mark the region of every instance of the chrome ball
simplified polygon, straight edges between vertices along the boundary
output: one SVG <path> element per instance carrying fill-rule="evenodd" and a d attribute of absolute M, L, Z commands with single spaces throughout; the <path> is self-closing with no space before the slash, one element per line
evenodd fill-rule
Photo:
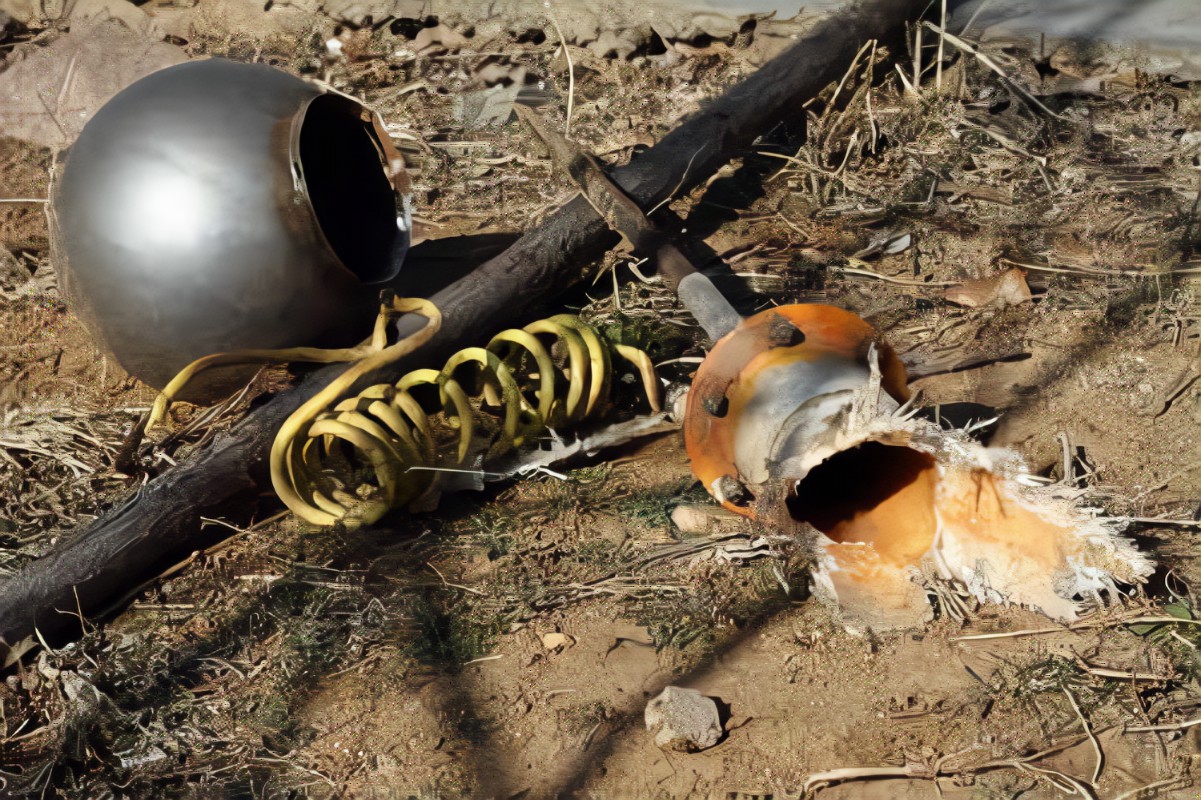
<path fill-rule="evenodd" d="M 166 68 L 127 87 L 96 112 L 72 147 L 53 193 L 54 257 L 72 310 L 130 374 L 160 389 L 184 366 L 207 354 L 253 348 L 349 345 L 367 336 L 381 286 L 396 276 L 409 241 L 408 177 L 379 120 L 356 101 L 267 66 L 212 59 Z"/>

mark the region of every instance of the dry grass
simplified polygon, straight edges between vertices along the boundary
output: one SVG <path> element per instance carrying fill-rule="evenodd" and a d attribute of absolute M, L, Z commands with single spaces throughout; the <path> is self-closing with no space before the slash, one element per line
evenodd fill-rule
<path fill-rule="evenodd" d="M 805 601 L 807 558 L 793 543 L 751 526 L 723 537 L 683 538 L 667 521 L 671 505 L 704 498 L 669 445 L 661 442 L 618 459 L 448 502 L 436 515 L 397 518 L 347 539 L 276 521 L 194 561 L 141 596 L 123 616 L 57 652 L 47 649 L 0 688 L 0 792 L 47 796 L 229 796 L 298 792 L 334 795 L 384 767 L 380 758 L 351 752 L 335 759 L 311 747 L 324 733 L 299 719 L 314 694 L 348 676 L 383 682 L 405 697 L 484 658 L 517 632 L 593 614 L 632 620 L 647 630 L 662 658 L 681 674 L 726 652 L 747 633 Z M 808 107 L 808 136 L 770 142 L 740 167 L 766 194 L 735 208 L 716 182 L 671 206 L 700 230 L 712 213 L 727 224 L 707 239 L 765 304 L 803 299 L 836 302 L 870 316 L 908 358 L 929 365 L 1011 353 L 1077 313 L 1138 345 L 1166 341 L 1187 349 L 1199 333 L 1192 271 L 1197 240 L 1195 158 L 1171 134 L 1201 116 L 1199 91 L 1145 75 L 1091 97 L 1040 93 L 1035 106 L 1013 87 L 1037 88 L 1022 57 L 991 54 L 989 62 L 928 30 L 901 72 L 881 49 L 867 45 L 845 79 Z M 1103 731 L 1162 737 L 1163 776 L 1146 790 L 1176 786 L 1192 745 L 1177 736 L 1201 714 L 1194 601 L 1187 582 L 1144 603 L 1139 619 L 1100 615 L 1071 630 L 1074 656 L 1039 649 L 1059 626 L 991 631 L 1028 649 L 998 658 L 954 718 L 976 733 L 990 713 L 1003 738 L 967 752 L 951 746 L 951 724 L 901 753 L 901 746 L 864 744 L 865 760 L 891 751 L 899 763 L 820 770 L 786 788 L 794 796 L 842 781 L 896 774 L 931 781 L 977 778 L 984 792 L 1055 786 L 1087 795 L 1104 775 L 1074 775 L 1044 765 L 1062 748 L 1083 743 L 1104 750 Z M 484 56 L 432 74 L 435 59 L 390 55 L 383 30 L 363 33 L 358 59 L 328 63 L 317 40 L 286 48 L 209 33 L 192 44 L 199 52 L 271 59 L 380 99 L 385 117 L 416 138 L 423 223 L 439 233 L 519 227 L 568 191 L 516 125 L 467 133 L 438 93 L 464 90 Z M 251 391 L 213 412 L 193 412 L 170 441 L 124 446 L 141 409 L 19 408 L 0 431 L 0 575 L 45 551 L 54 539 L 135 490 L 139 480 L 200 446 L 253 399 Z M 572 133 L 584 145 L 618 160 L 696 106 L 704 92 L 745 69 L 727 55 L 640 66 L 573 52 Z M 656 362 L 703 356 L 699 333 L 664 286 L 641 280 L 624 254 L 609 256 L 610 273 L 570 303 L 615 338 L 648 349 Z M 1004 310 L 952 308 L 941 299 L 944 285 L 989 275 L 1007 264 L 1023 265 L 1039 294 L 1036 307 Z M 1112 468 L 1082 479 L 1125 514 L 1189 517 L 1183 503 L 1161 503 L 1152 477 L 1106 484 Z M 997 611 L 957 605 L 950 588 L 938 596 L 945 613 L 927 635 L 947 638 L 997 623 Z M 564 731 L 589 743 L 617 716 L 613 708 L 589 704 L 562 714 Z M 551 77 L 555 41 L 536 48 L 507 40 L 493 45 L 532 76 Z M 484 734 L 461 712 L 444 727 L 449 746 L 469 751 Z M 1178 408 L 1195 395 L 1195 371 L 1166 380 L 1158 404 Z M 792 649 L 807 652 L 822 635 L 847 646 L 848 636 L 831 624 L 798 634 Z M 474 789 L 462 766 L 425 794 L 435 797 Z M 1105 374 L 1094 383 L 1128 392 L 1130 376 Z M 667 368 L 685 380 L 695 363 L 684 359 Z M 900 253 L 886 246 L 904 233 L 914 244 Z M 1062 464 L 1059 441 L 1051 440 L 1052 462 Z M 692 93 L 669 92 L 688 79 Z"/>

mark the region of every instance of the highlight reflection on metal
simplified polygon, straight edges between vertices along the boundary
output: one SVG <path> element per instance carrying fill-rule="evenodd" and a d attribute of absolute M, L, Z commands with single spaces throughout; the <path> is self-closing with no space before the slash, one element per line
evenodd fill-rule
<path fill-rule="evenodd" d="M 362 339 L 381 285 L 396 275 L 408 243 L 410 191 L 402 163 L 377 118 L 353 99 L 332 93 L 273 68 L 214 59 L 180 65 L 149 75 L 118 94 L 91 119 L 68 155 L 65 168 L 54 189 L 55 256 L 73 308 L 128 371 L 158 389 L 192 360 L 213 352 L 308 345 L 342 346 Z"/>
<path fill-rule="evenodd" d="M 728 509 L 754 517 L 753 487 L 768 482 L 794 448 L 798 437 L 807 432 L 812 421 L 826 418 L 826 405 L 832 410 L 845 401 L 846 393 L 866 383 L 869 375 L 868 353 L 873 343 L 878 346 L 886 391 L 900 403 L 909 397 L 904 367 L 871 326 L 851 312 L 823 304 L 785 305 L 751 316 L 717 343 L 699 369 L 689 393 L 684 425 L 685 441 L 694 472 L 706 489 Z"/>

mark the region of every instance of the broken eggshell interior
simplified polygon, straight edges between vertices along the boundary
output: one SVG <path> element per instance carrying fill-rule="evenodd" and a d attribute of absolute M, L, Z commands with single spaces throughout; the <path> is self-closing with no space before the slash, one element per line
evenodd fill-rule
<path fill-rule="evenodd" d="M 813 542 L 815 594 L 842 608 L 850 628 L 880 630 L 918 625 L 930 618 L 932 593 L 946 606 L 964 592 L 979 601 L 1020 604 L 1060 620 L 1073 620 L 1083 607 L 1117 591 L 1116 583 L 1139 584 L 1152 572 L 1151 562 L 1117 533 L 1117 524 L 1082 507 L 1077 493 L 1031 481 L 1016 452 L 983 446 L 963 431 L 949 431 L 909 409 L 904 367 L 888 345 L 858 316 L 837 308 L 815 304 L 784 306 L 752 316 L 717 344 L 698 371 L 688 396 L 684 425 L 685 441 L 694 472 L 717 501 L 737 513 L 809 532 Z M 935 587 L 949 584 L 957 590 L 938 592 Z"/>
<path fill-rule="evenodd" d="M 380 287 L 396 276 L 410 239 L 410 188 L 407 174 L 378 117 L 355 100 L 264 65 L 213 59 L 177 65 L 146 76 L 117 94 L 94 115 L 68 153 L 52 194 L 53 256 L 73 310 L 128 372 L 160 390 L 183 366 L 204 355 L 253 348 L 354 345 L 369 333 Z M 188 387 L 189 400 L 213 395 L 218 388 L 230 389 L 232 375 L 213 370 Z"/>

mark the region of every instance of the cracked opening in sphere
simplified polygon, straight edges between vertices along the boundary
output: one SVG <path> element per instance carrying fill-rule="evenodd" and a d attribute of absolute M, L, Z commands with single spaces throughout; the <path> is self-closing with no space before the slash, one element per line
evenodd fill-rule
<path fill-rule="evenodd" d="M 397 226 L 397 207 L 393 188 L 387 177 L 385 160 L 370 124 L 362 119 L 362 108 L 346 98 L 327 94 L 314 99 L 306 110 L 299 141 L 299 154 L 304 181 L 320 227 L 331 247 L 343 264 L 365 283 L 387 280 L 393 276 L 395 269 L 393 253 L 400 233 Z"/>
<path fill-rule="evenodd" d="M 810 471 L 787 500 L 789 512 L 794 519 L 807 522 L 837 543 L 862 543 L 871 545 L 882 558 L 895 564 L 916 564 L 932 545 L 936 531 L 935 490 L 937 478 L 934 458 L 909 448 L 868 442 L 835 454 Z"/>

